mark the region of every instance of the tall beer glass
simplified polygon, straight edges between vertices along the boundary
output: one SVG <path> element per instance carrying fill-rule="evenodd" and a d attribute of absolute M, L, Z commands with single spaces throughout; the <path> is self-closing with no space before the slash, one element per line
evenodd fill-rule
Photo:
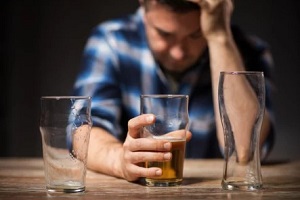
<path fill-rule="evenodd" d="M 263 120 L 265 105 L 265 85 L 263 72 L 238 71 L 236 72 L 221 72 L 220 74 L 218 94 L 220 114 L 224 132 L 225 146 L 224 152 L 225 160 L 222 184 L 223 189 L 232 190 L 254 190 L 262 188 L 262 182 L 260 156 L 260 134 Z"/>

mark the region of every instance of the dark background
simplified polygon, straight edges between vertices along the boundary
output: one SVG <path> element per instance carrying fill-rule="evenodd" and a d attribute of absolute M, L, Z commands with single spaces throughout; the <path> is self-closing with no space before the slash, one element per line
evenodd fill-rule
<path fill-rule="evenodd" d="M 0 156 L 12 156 L 16 157 L 27 156 L 41 156 L 42 154 L 39 126 L 40 96 L 45 95 L 69 95 L 80 65 L 81 54 L 87 38 L 92 28 L 101 21 L 123 15 L 136 10 L 139 0 L 129 0 L 125 1 L 117 0 L 102 1 L 98 0 L 42 0 L 38 1 L 32 0 L 11 0 L 1 4 L 1 61 L 1 86 Z M 279 1 L 275 0 L 235 0 L 236 5 L 232 21 L 239 24 L 250 33 L 254 33 L 270 44 L 275 63 L 275 74 L 276 92 L 274 96 L 274 101 L 276 113 L 276 141 L 274 149 L 271 154 L 270 159 L 300 159 L 299 143 L 300 135 L 300 122 L 298 116 L 300 112 L 299 76 L 300 58 L 299 52 L 300 36 L 299 26 L 300 12 L 300 0 Z"/>

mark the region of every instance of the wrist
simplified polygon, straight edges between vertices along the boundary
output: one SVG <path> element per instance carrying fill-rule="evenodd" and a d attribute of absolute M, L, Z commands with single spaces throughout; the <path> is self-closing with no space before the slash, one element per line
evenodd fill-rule
<path fill-rule="evenodd" d="M 221 45 L 232 44 L 230 43 L 234 42 L 233 37 L 231 32 L 226 32 L 228 33 L 214 33 L 207 36 L 206 38 L 208 45 L 218 44 Z"/>
<path fill-rule="evenodd" d="M 113 160 L 111 168 L 111 174 L 113 174 L 113 176 L 120 177 L 120 178 L 124 178 L 125 174 L 124 176 L 123 167 L 123 159 L 124 161 L 123 157 L 124 153 L 123 155 L 123 146 L 120 144 L 115 146 L 115 154 L 114 158 L 112 158 Z"/>

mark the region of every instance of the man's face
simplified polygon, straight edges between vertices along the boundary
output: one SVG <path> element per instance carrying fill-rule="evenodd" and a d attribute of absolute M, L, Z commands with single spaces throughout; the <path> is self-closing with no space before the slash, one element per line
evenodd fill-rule
<path fill-rule="evenodd" d="M 155 58 L 162 66 L 162 67 L 171 72 L 175 72 L 179 73 L 184 71 L 193 65 L 199 58 L 199 57 L 204 51 L 207 45 L 205 40 L 201 32 L 199 18 L 200 14 L 199 11 L 192 11 L 185 13 L 176 13 L 164 5 L 153 3 L 146 12 L 144 18 L 148 42 Z"/>

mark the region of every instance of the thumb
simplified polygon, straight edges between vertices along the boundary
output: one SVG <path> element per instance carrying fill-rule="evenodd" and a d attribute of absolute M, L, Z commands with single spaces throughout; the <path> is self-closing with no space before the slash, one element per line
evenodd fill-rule
<path fill-rule="evenodd" d="M 139 138 L 140 133 L 140 129 L 143 128 L 143 127 L 151 124 L 154 123 L 155 119 L 155 116 L 152 114 L 143 114 L 138 116 L 134 118 L 133 118 L 128 121 L 128 134 L 133 138 Z"/>

